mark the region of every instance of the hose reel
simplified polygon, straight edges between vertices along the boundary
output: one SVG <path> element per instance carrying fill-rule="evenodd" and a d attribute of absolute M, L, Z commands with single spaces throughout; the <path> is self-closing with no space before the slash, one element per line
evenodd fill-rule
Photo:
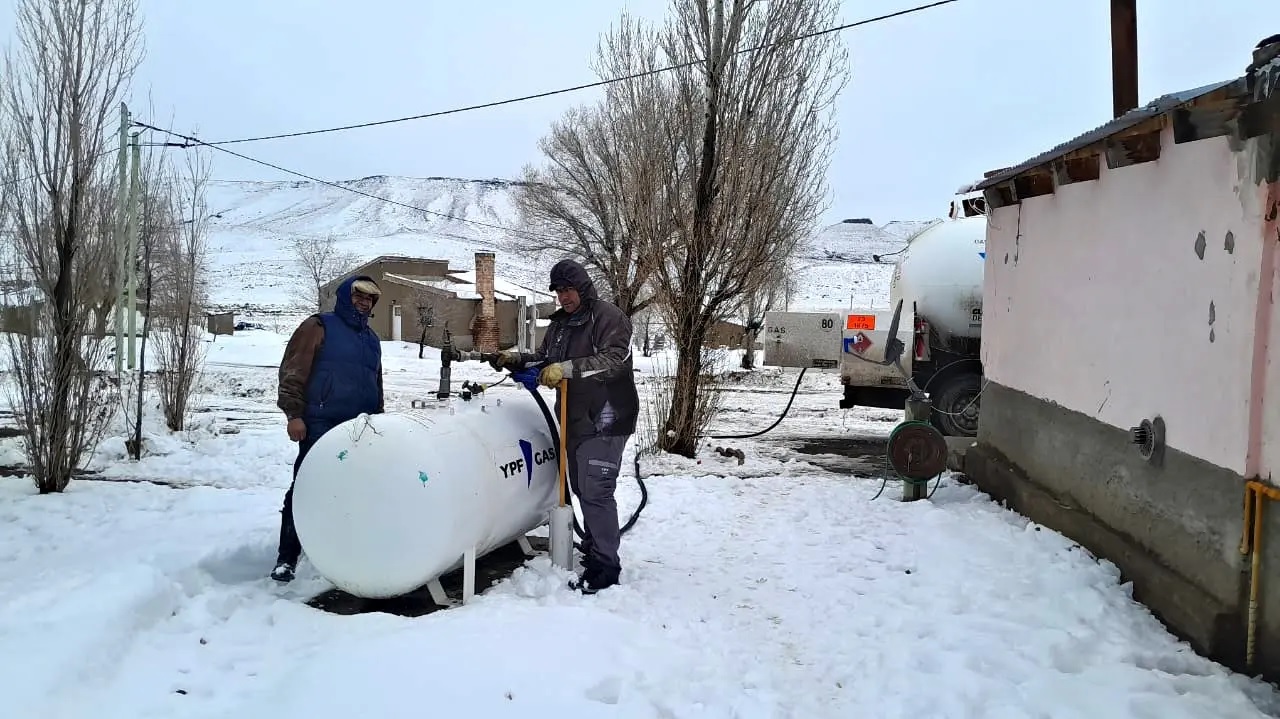
<path fill-rule="evenodd" d="M 941 476 L 947 469 L 948 448 L 944 435 L 928 421 L 910 420 L 901 423 L 894 428 L 889 437 L 886 450 L 888 462 L 899 480 L 915 485 L 921 485 Z M 872 499 L 878 498 L 887 484 L 887 480 Z"/>

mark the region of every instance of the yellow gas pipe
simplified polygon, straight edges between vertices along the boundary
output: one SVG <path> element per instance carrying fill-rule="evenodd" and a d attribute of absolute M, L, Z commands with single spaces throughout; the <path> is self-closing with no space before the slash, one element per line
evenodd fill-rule
<path fill-rule="evenodd" d="M 1261 554 L 1263 515 L 1263 496 L 1275 500 L 1280 500 L 1280 490 L 1254 480 L 1246 482 L 1244 501 L 1243 530 L 1240 551 L 1242 555 L 1251 554 L 1251 563 L 1247 629 L 1246 666 L 1252 668 L 1255 655 L 1258 601 L 1260 590 Z"/>

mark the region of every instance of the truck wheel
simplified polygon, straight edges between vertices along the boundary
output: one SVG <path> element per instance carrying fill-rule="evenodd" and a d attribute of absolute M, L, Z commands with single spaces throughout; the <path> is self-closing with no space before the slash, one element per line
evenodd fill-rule
<path fill-rule="evenodd" d="M 946 379 L 942 387 L 934 393 L 932 400 L 934 410 L 932 417 L 934 423 L 942 433 L 949 436 L 976 437 L 978 428 L 980 404 L 980 396 L 982 383 L 979 375 L 966 373 L 955 375 Z"/>

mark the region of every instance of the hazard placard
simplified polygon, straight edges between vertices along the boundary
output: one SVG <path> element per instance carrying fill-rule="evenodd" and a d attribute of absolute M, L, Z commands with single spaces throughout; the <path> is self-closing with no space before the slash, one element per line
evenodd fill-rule
<path fill-rule="evenodd" d="M 873 314 L 852 314 L 847 316 L 846 329 L 851 330 L 874 331 L 876 326 L 876 316 Z"/>

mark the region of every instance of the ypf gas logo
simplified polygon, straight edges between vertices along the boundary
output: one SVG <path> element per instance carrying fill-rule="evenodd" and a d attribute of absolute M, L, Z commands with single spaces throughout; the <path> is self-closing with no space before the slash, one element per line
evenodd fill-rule
<path fill-rule="evenodd" d="M 510 478 L 521 472 L 525 473 L 527 487 L 531 487 L 534 465 L 539 466 L 556 459 L 556 451 L 552 448 L 541 450 L 535 453 L 531 442 L 524 440 L 518 440 L 521 458 L 500 465 L 504 478 Z"/>
<path fill-rule="evenodd" d="M 527 487 L 531 487 L 533 467 L 533 458 L 532 443 L 526 440 L 519 440 L 519 444 L 526 473 Z"/>
<path fill-rule="evenodd" d="M 534 461 L 532 445 L 528 440 L 518 440 L 521 457 L 499 465 L 504 478 L 510 478 L 523 471 L 526 475 L 527 486 L 531 486 L 533 465 Z"/>

